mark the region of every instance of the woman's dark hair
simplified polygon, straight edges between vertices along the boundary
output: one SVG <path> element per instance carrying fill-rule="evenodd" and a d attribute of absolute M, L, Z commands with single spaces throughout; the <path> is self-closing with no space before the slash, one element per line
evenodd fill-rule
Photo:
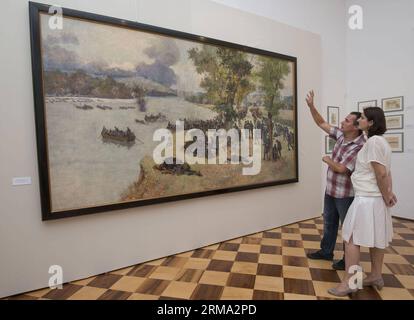
<path fill-rule="evenodd" d="M 383 110 L 381 108 L 377 107 L 368 107 L 363 110 L 363 112 L 368 121 L 373 121 L 373 125 L 368 129 L 368 137 L 371 137 L 375 135 L 381 135 L 385 133 L 387 129 L 386 126 L 386 122 Z"/>

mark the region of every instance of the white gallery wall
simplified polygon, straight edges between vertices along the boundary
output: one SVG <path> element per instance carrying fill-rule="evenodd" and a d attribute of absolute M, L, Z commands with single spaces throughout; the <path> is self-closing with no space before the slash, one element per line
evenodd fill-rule
<path fill-rule="evenodd" d="M 347 30 L 347 59 L 346 63 L 347 77 L 347 105 L 350 111 L 356 110 L 358 101 L 378 100 L 378 105 L 381 105 L 381 99 L 398 96 L 404 96 L 404 110 L 400 112 L 386 113 L 387 115 L 404 114 L 404 129 L 392 130 L 388 132 L 404 132 L 404 153 L 393 153 L 392 160 L 393 186 L 399 201 L 392 213 L 396 216 L 414 219 L 414 199 L 413 195 L 414 167 L 414 18 L 414 0 L 348 0 L 347 5 L 360 5 L 363 11 L 363 30 Z"/>
<path fill-rule="evenodd" d="M 34 117 L 28 10 L 28 0 L 4 0 L 0 14 L 0 35 L 3 46 L 0 52 L 0 135 L 2 139 L 0 152 L 0 297 L 11 295 L 48 286 L 49 267 L 56 264 L 63 267 L 64 282 L 71 281 L 240 236 L 321 215 L 321 169 L 320 160 L 321 136 L 319 130 L 311 125 L 308 112 L 299 101 L 299 183 L 123 210 L 45 222 L 41 220 Z M 322 52 L 320 36 L 268 19 L 234 9 L 206 0 L 180 0 L 172 1 L 150 0 L 89 0 L 54 0 L 53 3 L 65 7 L 141 22 L 219 39 L 298 57 L 298 96 L 300 102 L 308 89 L 313 88 L 318 92 L 322 92 L 321 83 Z M 32 176 L 32 185 L 12 187 L 12 177 Z M 338 104 L 340 92 L 338 88 Z"/>

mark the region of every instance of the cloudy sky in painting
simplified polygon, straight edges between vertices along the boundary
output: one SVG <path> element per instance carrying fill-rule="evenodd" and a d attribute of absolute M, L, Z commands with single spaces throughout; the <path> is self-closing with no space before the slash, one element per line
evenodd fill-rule
<path fill-rule="evenodd" d="M 53 30 L 48 27 L 49 14 L 41 14 L 42 53 L 46 69 L 54 69 L 58 68 L 64 71 L 82 69 L 92 74 L 111 75 L 115 77 L 140 75 L 146 77 L 149 73 L 158 82 L 170 88 L 186 91 L 204 91 L 198 86 L 202 78 L 196 71 L 191 61 L 188 60 L 188 50 L 194 47 L 201 47 L 199 43 L 183 40 L 176 40 L 168 37 L 145 32 L 72 18 L 64 18 L 62 30 Z M 285 80 L 285 87 L 282 91 L 282 96 L 289 95 L 293 92 L 293 76 L 291 72 Z"/>
<path fill-rule="evenodd" d="M 200 91 L 199 84 L 201 77 L 197 74 L 193 65 L 189 63 L 187 51 L 191 48 L 199 45 L 190 41 L 176 40 L 167 37 L 134 30 L 70 18 L 64 18 L 62 30 L 53 30 L 49 28 L 48 23 L 49 15 L 42 14 L 41 24 L 42 32 L 42 50 L 46 69 L 56 69 L 71 70 L 82 69 L 91 73 L 109 72 L 116 76 L 132 76 L 137 70 L 143 74 L 153 71 L 157 72 L 161 68 L 170 69 L 177 79 L 166 81 L 169 86 L 179 90 Z"/>

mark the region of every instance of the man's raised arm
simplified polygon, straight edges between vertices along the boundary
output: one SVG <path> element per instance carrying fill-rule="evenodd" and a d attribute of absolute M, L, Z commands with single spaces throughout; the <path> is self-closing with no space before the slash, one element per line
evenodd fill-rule
<path fill-rule="evenodd" d="M 314 94 L 313 90 L 308 93 L 308 94 L 306 98 L 306 101 L 309 108 L 311 112 L 311 114 L 316 124 L 323 130 L 328 134 L 330 134 L 331 125 L 325 121 L 325 120 L 320 114 L 317 110 L 314 104 Z"/>

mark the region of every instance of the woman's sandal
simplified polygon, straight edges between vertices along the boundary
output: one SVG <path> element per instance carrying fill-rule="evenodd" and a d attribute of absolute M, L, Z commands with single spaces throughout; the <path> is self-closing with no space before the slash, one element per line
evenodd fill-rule
<path fill-rule="evenodd" d="M 351 289 L 349 288 L 345 290 L 339 290 L 336 288 L 332 288 L 328 290 L 328 294 L 329 293 L 332 295 L 339 297 L 343 297 L 349 295 L 349 294 L 357 292 L 358 289 Z"/>
<path fill-rule="evenodd" d="M 379 292 L 384 286 L 384 282 L 383 278 L 379 278 L 375 280 L 370 280 L 366 281 L 365 279 L 363 282 L 363 286 L 370 286 L 376 288 Z"/>

